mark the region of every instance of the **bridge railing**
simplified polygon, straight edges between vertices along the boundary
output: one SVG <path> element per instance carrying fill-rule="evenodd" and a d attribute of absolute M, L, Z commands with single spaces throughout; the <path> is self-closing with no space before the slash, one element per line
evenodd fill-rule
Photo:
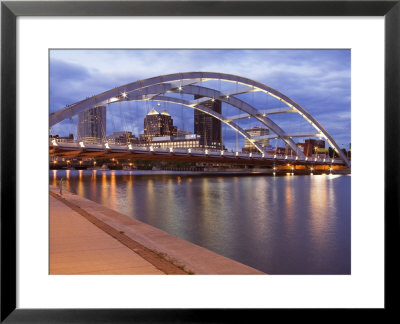
<path fill-rule="evenodd" d="M 138 153 L 149 154 L 172 155 L 178 155 L 210 157 L 218 158 L 223 157 L 233 159 L 237 158 L 246 159 L 278 161 L 286 161 L 289 163 L 304 163 L 311 164 L 315 163 L 320 164 L 345 164 L 342 160 L 338 158 L 306 157 L 301 159 L 296 156 L 290 156 L 279 154 L 268 154 L 238 152 L 234 152 L 193 148 L 163 148 L 151 146 L 136 146 L 129 144 L 124 145 L 104 143 L 89 143 L 65 141 L 60 141 L 54 138 L 50 140 L 50 147 L 68 150 L 76 151 L 80 150 L 96 152 L 102 152 L 100 151 L 119 153 Z"/>

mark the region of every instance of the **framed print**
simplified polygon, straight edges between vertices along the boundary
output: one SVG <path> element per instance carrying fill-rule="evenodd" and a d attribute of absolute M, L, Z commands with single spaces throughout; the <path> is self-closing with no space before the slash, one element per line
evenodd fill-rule
<path fill-rule="evenodd" d="M 394 310 L 393 294 L 398 282 L 393 259 L 398 247 L 398 221 L 399 27 L 400 4 L 396 1 L 126 1 L 122 2 L 4 1 L 1 6 L 2 42 L 1 150 L 2 154 L 1 192 L 1 320 L 7 322 L 232 322 L 236 316 L 266 316 L 271 309 L 359 309 Z M 95 248 L 84 250 L 83 245 L 97 241 Z"/>

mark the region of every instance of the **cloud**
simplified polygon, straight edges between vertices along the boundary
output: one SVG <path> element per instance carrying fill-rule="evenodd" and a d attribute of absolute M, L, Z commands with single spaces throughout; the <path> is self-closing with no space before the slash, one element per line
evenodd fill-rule
<path fill-rule="evenodd" d="M 50 54 L 50 112 L 55 111 L 69 104 L 117 86 L 158 75 L 180 72 L 199 71 L 221 72 L 243 76 L 267 84 L 291 98 L 312 114 L 334 137 L 346 142 L 350 142 L 351 78 L 351 50 L 52 50 Z M 135 133 L 143 131 L 143 119 L 150 106 L 157 103 L 130 103 L 134 109 L 124 109 L 125 119 Z M 168 103 L 167 108 L 179 128 L 193 129 L 193 110 Z M 278 107 L 282 105 L 274 99 L 257 94 L 240 96 L 260 109 Z M 294 122 L 289 115 L 275 116 L 283 129 L 306 127 L 300 122 Z M 115 128 L 121 127 L 122 121 L 118 109 L 110 108 L 108 115 L 110 119 L 107 126 L 110 132 L 113 119 Z M 226 130 L 226 140 L 231 143 L 235 141 L 235 134 Z M 241 112 L 231 108 L 223 108 L 226 115 L 237 114 Z M 236 85 L 230 83 L 220 85 L 222 90 Z"/>

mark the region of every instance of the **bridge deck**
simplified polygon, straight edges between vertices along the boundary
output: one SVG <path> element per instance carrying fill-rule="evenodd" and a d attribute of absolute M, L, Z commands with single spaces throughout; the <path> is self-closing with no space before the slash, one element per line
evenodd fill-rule
<path fill-rule="evenodd" d="M 338 158 L 311 158 L 300 159 L 295 156 L 247 153 L 220 151 L 202 150 L 198 150 L 182 148 L 178 149 L 171 149 L 157 148 L 145 146 L 139 147 L 129 145 L 108 145 L 107 149 L 102 144 L 81 145 L 78 143 L 57 143 L 57 145 L 50 144 L 50 156 L 57 156 L 67 158 L 79 157 L 80 158 L 109 158 L 139 160 L 160 160 L 171 161 L 194 162 L 223 163 L 237 164 L 262 165 L 268 166 L 289 164 L 302 165 L 346 166 L 344 162 Z"/>

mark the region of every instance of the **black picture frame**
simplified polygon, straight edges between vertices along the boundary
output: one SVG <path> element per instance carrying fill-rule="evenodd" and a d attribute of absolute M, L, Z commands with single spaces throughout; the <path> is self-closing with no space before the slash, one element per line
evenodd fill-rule
<path fill-rule="evenodd" d="M 16 309 L 16 158 L 16 18 L 20 16 L 385 16 L 385 146 L 384 161 L 385 179 L 385 310 L 376 310 L 378 316 L 383 316 L 382 312 L 395 311 L 397 306 L 396 296 L 398 287 L 399 266 L 395 264 L 398 254 L 400 224 L 399 219 L 399 168 L 400 90 L 400 0 L 394 1 L 122 1 L 70 1 L 2 1 L 1 6 L 1 318 L 1 322 L 10 323 L 145 323 L 153 322 L 161 323 L 237 322 L 242 314 L 248 318 L 248 322 L 259 322 L 256 318 L 270 315 L 267 311 L 274 312 L 278 310 L 261 309 L 104 309 Z M 382 172 L 383 160 L 381 155 L 378 162 L 371 163 L 371 172 Z M 298 313 L 307 316 L 308 312 L 297 310 Z"/>

